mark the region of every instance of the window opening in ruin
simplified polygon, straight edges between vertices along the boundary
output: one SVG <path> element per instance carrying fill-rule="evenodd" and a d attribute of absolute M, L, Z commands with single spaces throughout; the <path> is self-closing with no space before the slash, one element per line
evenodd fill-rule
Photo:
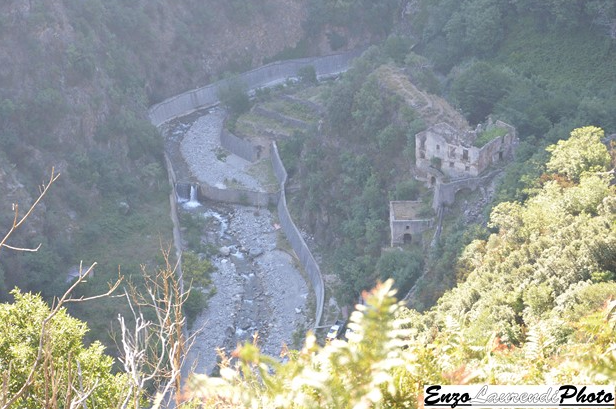
<path fill-rule="evenodd" d="M 469 158 L 468 154 L 468 150 L 467 149 L 463 149 L 463 158 L 464 160 L 468 160 Z"/>
<path fill-rule="evenodd" d="M 440 150 L 440 145 L 437 144 L 436 147 L 437 151 Z"/>
<path fill-rule="evenodd" d="M 502 151 L 498 153 L 498 159 L 502 161 L 503 159 L 503 153 Z"/>
<path fill-rule="evenodd" d="M 435 185 L 436 181 L 436 179 L 433 175 L 431 178 L 431 185 Z"/>
<path fill-rule="evenodd" d="M 468 165 L 465 166 L 465 171 L 470 171 L 470 166 Z"/>
<path fill-rule="evenodd" d="M 409 230 L 410 228 L 411 227 L 407 225 L 406 227 L 405 225 L 406 230 Z"/>
<path fill-rule="evenodd" d="M 449 162 L 449 167 L 452 168 L 454 167 L 454 162 Z"/>
<path fill-rule="evenodd" d="M 420 152 L 420 157 L 421 159 L 425 159 L 425 152 L 421 151 Z"/>
<path fill-rule="evenodd" d="M 408 233 L 405 233 L 403 237 L 403 243 L 406 244 L 410 244 L 412 241 L 412 235 Z"/>

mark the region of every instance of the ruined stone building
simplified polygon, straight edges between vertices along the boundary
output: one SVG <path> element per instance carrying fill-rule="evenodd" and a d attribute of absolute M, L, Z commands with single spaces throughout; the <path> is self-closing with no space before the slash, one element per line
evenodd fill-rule
<path fill-rule="evenodd" d="M 438 123 L 421 132 L 416 135 L 416 165 L 413 173 L 417 179 L 425 181 L 435 189 L 432 207 L 436 213 L 441 207 L 453 204 L 457 192 L 464 188 L 474 190 L 485 183 L 494 173 L 485 172 L 493 165 L 497 166 L 512 159 L 517 141 L 515 128 L 501 121 L 490 122 L 484 127 L 479 125 L 474 131 L 467 128 L 457 129 L 445 122 Z M 418 216 L 419 202 L 393 201 L 390 204 L 390 227 L 392 247 L 410 243 L 421 233 L 434 227 L 434 219 Z"/>
<path fill-rule="evenodd" d="M 489 119 L 487 124 L 478 126 L 473 131 L 465 118 L 444 99 L 421 90 L 412 83 L 407 73 L 393 66 L 381 66 L 376 72 L 379 80 L 379 84 L 402 98 L 422 119 L 428 126 L 426 130 L 415 135 L 415 165 L 408 176 L 424 182 L 434 190 L 432 205 L 435 215 L 434 219 L 423 216 L 417 211 L 420 204 L 415 202 L 390 201 L 390 227 L 392 247 L 418 241 L 424 231 L 434 229 L 437 241 L 444 208 L 454 203 L 456 194 L 463 189 L 475 190 L 489 182 L 496 172 L 489 171 L 512 158 L 517 141 L 515 128 L 501 121 L 493 122 Z"/>
<path fill-rule="evenodd" d="M 515 128 L 501 121 L 493 123 L 489 121 L 486 127 L 478 126 L 476 130 L 459 130 L 446 123 L 440 123 L 432 126 L 416 135 L 416 162 L 417 178 L 429 181 L 432 186 L 437 180 L 466 178 L 478 176 L 492 165 L 496 165 L 512 158 L 517 140 Z M 485 132 L 494 138 L 481 146 L 476 146 L 479 138 L 483 137 Z"/>
<path fill-rule="evenodd" d="M 419 201 L 390 201 L 390 217 L 391 247 L 398 245 L 409 244 L 414 241 L 417 241 L 417 237 L 423 232 L 432 228 L 434 220 L 433 218 L 420 217 L 420 209 L 423 204 Z"/>

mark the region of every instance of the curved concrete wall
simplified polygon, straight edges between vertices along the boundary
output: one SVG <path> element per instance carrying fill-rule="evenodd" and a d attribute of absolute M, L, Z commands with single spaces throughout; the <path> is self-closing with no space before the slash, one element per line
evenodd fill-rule
<path fill-rule="evenodd" d="M 250 162 L 255 162 L 259 157 L 259 147 L 254 145 L 248 141 L 233 134 L 223 127 L 220 136 L 220 140 L 221 146 L 238 156 Z"/>
<path fill-rule="evenodd" d="M 359 56 L 365 49 L 361 49 L 333 55 L 274 62 L 239 75 L 238 78 L 246 84 L 250 90 L 274 85 L 283 82 L 288 78 L 297 77 L 299 69 L 309 66 L 314 66 L 318 78 L 335 75 L 347 70 L 351 60 Z M 216 105 L 219 103 L 218 94 L 218 89 L 227 83 L 226 79 L 203 87 L 182 93 L 153 106 L 149 110 L 150 120 L 156 127 L 171 119 L 189 113 L 199 108 Z"/>
<path fill-rule="evenodd" d="M 276 143 L 272 141 L 271 155 L 271 159 L 275 174 L 280 184 L 280 195 L 277 208 L 281 225 L 286 236 L 292 247 L 299 259 L 310 280 L 315 293 L 316 302 L 315 321 L 315 327 L 319 325 L 322 315 L 324 300 L 324 284 L 321 272 L 319 267 L 311 252 L 301 234 L 291 218 L 287 205 L 286 200 L 285 186 L 287 178 L 287 173 L 285 168 L 279 155 Z"/>

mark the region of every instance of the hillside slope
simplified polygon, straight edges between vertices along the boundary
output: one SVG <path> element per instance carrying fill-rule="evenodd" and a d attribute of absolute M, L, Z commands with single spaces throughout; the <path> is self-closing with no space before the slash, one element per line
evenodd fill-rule
<path fill-rule="evenodd" d="M 146 120 L 146 107 L 160 99 L 206 83 L 225 71 L 246 69 L 297 43 L 303 35 L 302 23 L 306 15 L 306 2 L 283 0 L 260 1 L 249 4 L 187 0 L 178 2 L 146 1 L 131 2 L 90 0 L 10 1 L 0 3 L 0 94 L 0 220 L 4 230 L 10 225 L 12 203 L 18 202 L 25 208 L 53 167 L 63 175 L 21 236 L 14 236 L 15 243 L 43 242 L 43 251 L 25 258 L 6 252 L 0 261 L 0 273 L 4 272 L 6 288 L 17 286 L 51 295 L 62 285 L 68 268 L 83 259 L 101 262 L 103 269 L 117 270 L 117 266 L 133 259 L 133 267 L 152 259 L 161 238 L 167 243 L 170 232 L 167 220 L 166 180 L 160 135 Z M 8 295 L 0 290 L 0 300 Z M 145 220 L 160 220 L 156 224 Z"/>

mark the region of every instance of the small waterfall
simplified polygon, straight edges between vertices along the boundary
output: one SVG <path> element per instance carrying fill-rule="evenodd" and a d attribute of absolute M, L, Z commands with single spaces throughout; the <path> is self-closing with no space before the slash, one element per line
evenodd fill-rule
<path fill-rule="evenodd" d="M 198 191 L 196 186 L 192 185 L 190 185 L 190 192 L 189 201 L 183 205 L 185 206 L 183 207 L 190 208 L 195 208 L 201 206 L 200 202 L 198 200 Z"/>
<path fill-rule="evenodd" d="M 198 200 L 198 187 L 192 184 L 184 183 L 176 183 L 176 189 L 177 201 L 182 204 L 184 208 L 195 208 L 201 206 L 200 202 Z"/>

